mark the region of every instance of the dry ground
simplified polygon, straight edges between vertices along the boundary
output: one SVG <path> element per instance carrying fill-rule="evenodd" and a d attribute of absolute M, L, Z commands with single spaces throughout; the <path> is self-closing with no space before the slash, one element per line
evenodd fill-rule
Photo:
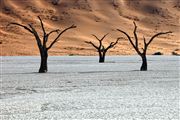
<path fill-rule="evenodd" d="M 149 71 L 140 71 L 138 70 L 141 64 L 140 57 L 136 56 L 107 57 L 105 64 L 98 64 L 98 57 L 82 57 L 78 56 L 58 57 L 49 57 L 49 71 L 45 74 L 41 74 L 37 73 L 39 64 L 39 57 L 14 57 L 2 57 L 1 63 L 2 67 L 0 85 L 0 119 L 3 120 L 87 120 L 155 120 L 179 120 L 179 67 L 179 57 L 173 56 L 148 56 Z"/>

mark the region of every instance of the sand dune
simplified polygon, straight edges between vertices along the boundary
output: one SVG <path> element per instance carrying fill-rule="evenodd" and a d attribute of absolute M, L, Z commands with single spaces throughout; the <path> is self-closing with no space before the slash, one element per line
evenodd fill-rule
<path fill-rule="evenodd" d="M 127 31 L 133 38 L 133 21 L 135 21 L 138 26 L 138 35 L 140 38 L 140 42 L 142 42 L 142 37 L 150 38 L 154 34 L 161 31 L 173 31 L 173 34 L 171 34 L 159 37 L 153 42 L 149 49 L 148 54 L 151 54 L 158 51 L 164 54 L 172 54 L 173 50 L 174 51 L 179 54 L 179 44 L 180 21 L 179 17 L 180 3 L 176 0 L 133 0 L 135 1 L 129 0 L 60 0 L 61 2 L 57 5 L 52 5 L 51 0 L 0 0 L 0 42 L 1 50 L 0 55 L 38 55 L 38 49 L 36 43 L 33 36 L 29 33 L 23 29 L 14 26 L 6 27 L 9 22 L 17 22 L 25 25 L 29 23 L 33 23 L 40 33 L 42 33 L 37 16 L 40 15 L 46 27 L 47 31 L 58 28 L 62 29 L 73 24 L 77 25 L 77 29 L 74 29 L 64 34 L 58 44 L 57 44 L 49 51 L 50 55 L 96 55 L 96 51 L 90 46 L 84 43 L 85 40 L 88 41 L 98 42 L 90 34 L 95 34 L 100 37 L 107 33 L 111 33 L 104 42 L 105 45 L 112 41 L 115 41 L 117 37 L 123 37 L 123 38 L 116 47 L 108 52 L 109 55 L 124 55 L 135 54 L 135 53 L 125 36 L 116 31 L 117 28 Z M 51 40 L 56 36 L 54 35 Z"/>

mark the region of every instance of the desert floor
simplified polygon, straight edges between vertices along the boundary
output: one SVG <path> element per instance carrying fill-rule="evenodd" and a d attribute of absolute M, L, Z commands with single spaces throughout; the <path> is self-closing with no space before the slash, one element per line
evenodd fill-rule
<path fill-rule="evenodd" d="M 98 57 L 88 57 L 74 56 L 54 57 L 50 56 L 48 61 L 49 69 L 48 73 L 42 74 L 37 73 L 39 65 L 39 57 L 34 57 L 30 56 L 24 57 L 17 57 L 1 57 L 0 106 L 0 119 L 3 120 L 83 120 L 87 119 L 92 120 L 165 120 L 179 120 L 179 61 L 179 57 L 175 56 L 148 56 L 148 64 L 149 70 L 144 72 L 138 70 L 141 64 L 141 59 L 137 56 L 112 56 L 106 58 L 106 63 L 98 64 Z"/>

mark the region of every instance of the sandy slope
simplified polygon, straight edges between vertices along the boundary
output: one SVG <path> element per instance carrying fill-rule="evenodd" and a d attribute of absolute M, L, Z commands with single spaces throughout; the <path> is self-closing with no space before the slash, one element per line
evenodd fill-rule
<path fill-rule="evenodd" d="M 1 50 L 0 55 L 38 55 L 38 50 L 33 36 L 29 33 L 24 30 L 17 27 L 10 27 L 6 28 L 6 25 L 10 22 L 15 21 L 23 24 L 34 23 L 37 29 L 40 31 L 39 21 L 38 23 L 37 16 L 39 15 L 41 16 L 45 24 L 46 29 L 49 30 L 57 28 L 64 28 L 73 24 L 77 25 L 79 27 L 64 34 L 60 42 L 49 51 L 51 55 L 67 55 L 71 54 L 84 55 L 96 55 L 95 50 L 90 46 L 84 43 L 85 40 L 95 41 L 91 34 L 95 34 L 100 37 L 107 33 L 111 33 L 110 34 L 105 41 L 106 46 L 110 41 L 114 41 L 116 38 L 121 36 L 125 38 L 126 37 L 116 31 L 117 28 L 123 29 L 133 36 L 132 32 L 134 28 L 132 22 L 136 21 L 138 28 L 138 33 L 141 40 L 143 36 L 148 38 L 157 32 L 173 30 L 173 34 L 163 36 L 156 39 L 149 49 L 148 55 L 158 51 L 162 52 L 165 54 L 171 54 L 173 50 L 179 49 L 179 35 L 178 37 L 180 26 L 179 15 L 178 11 L 180 7 L 180 3 L 176 0 L 131 0 L 61 0 L 61 3 L 59 5 L 55 6 L 51 4 L 51 0 L 0 0 L 0 42 Z M 122 39 L 116 48 L 112 49 L 109 53 L 114 55 L 121 54 L 135 54 L 131 46 L 126 39 Z M 56 36 L 54 35 L 52 38 Z"/>

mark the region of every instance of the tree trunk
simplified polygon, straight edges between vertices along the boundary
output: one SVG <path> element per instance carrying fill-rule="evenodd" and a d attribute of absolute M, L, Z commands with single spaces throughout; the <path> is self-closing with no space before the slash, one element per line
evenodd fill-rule
<path fill-rule="evenodd" d="M 41 62 L 39 70 L 39 73 L 46 73 L 48 71 L 47 66 L 47 62 L 48 54 L 46 49 L 42 49 L 40 50 L 41 58 Z"/>
<path fill-rule="evenodd" d="M 100 56 L 99 61 L 99 63 L 104 63 L 105 59 L 105 57 L 104 56 Z"/>
<path fill-rule="evenodd" d="M 99 63 L 104 63 L 105 61 L 105 54 L 104 52 L 102 56 L 102 52 L 99 56 Z"/>
<path fill-rule="evenodd" d="M 147 62 L 146 55 L 144 55 L 140 56 L 142 57 L 142 65 L 140 70 L 143 71 L 147 71 Z"/>

